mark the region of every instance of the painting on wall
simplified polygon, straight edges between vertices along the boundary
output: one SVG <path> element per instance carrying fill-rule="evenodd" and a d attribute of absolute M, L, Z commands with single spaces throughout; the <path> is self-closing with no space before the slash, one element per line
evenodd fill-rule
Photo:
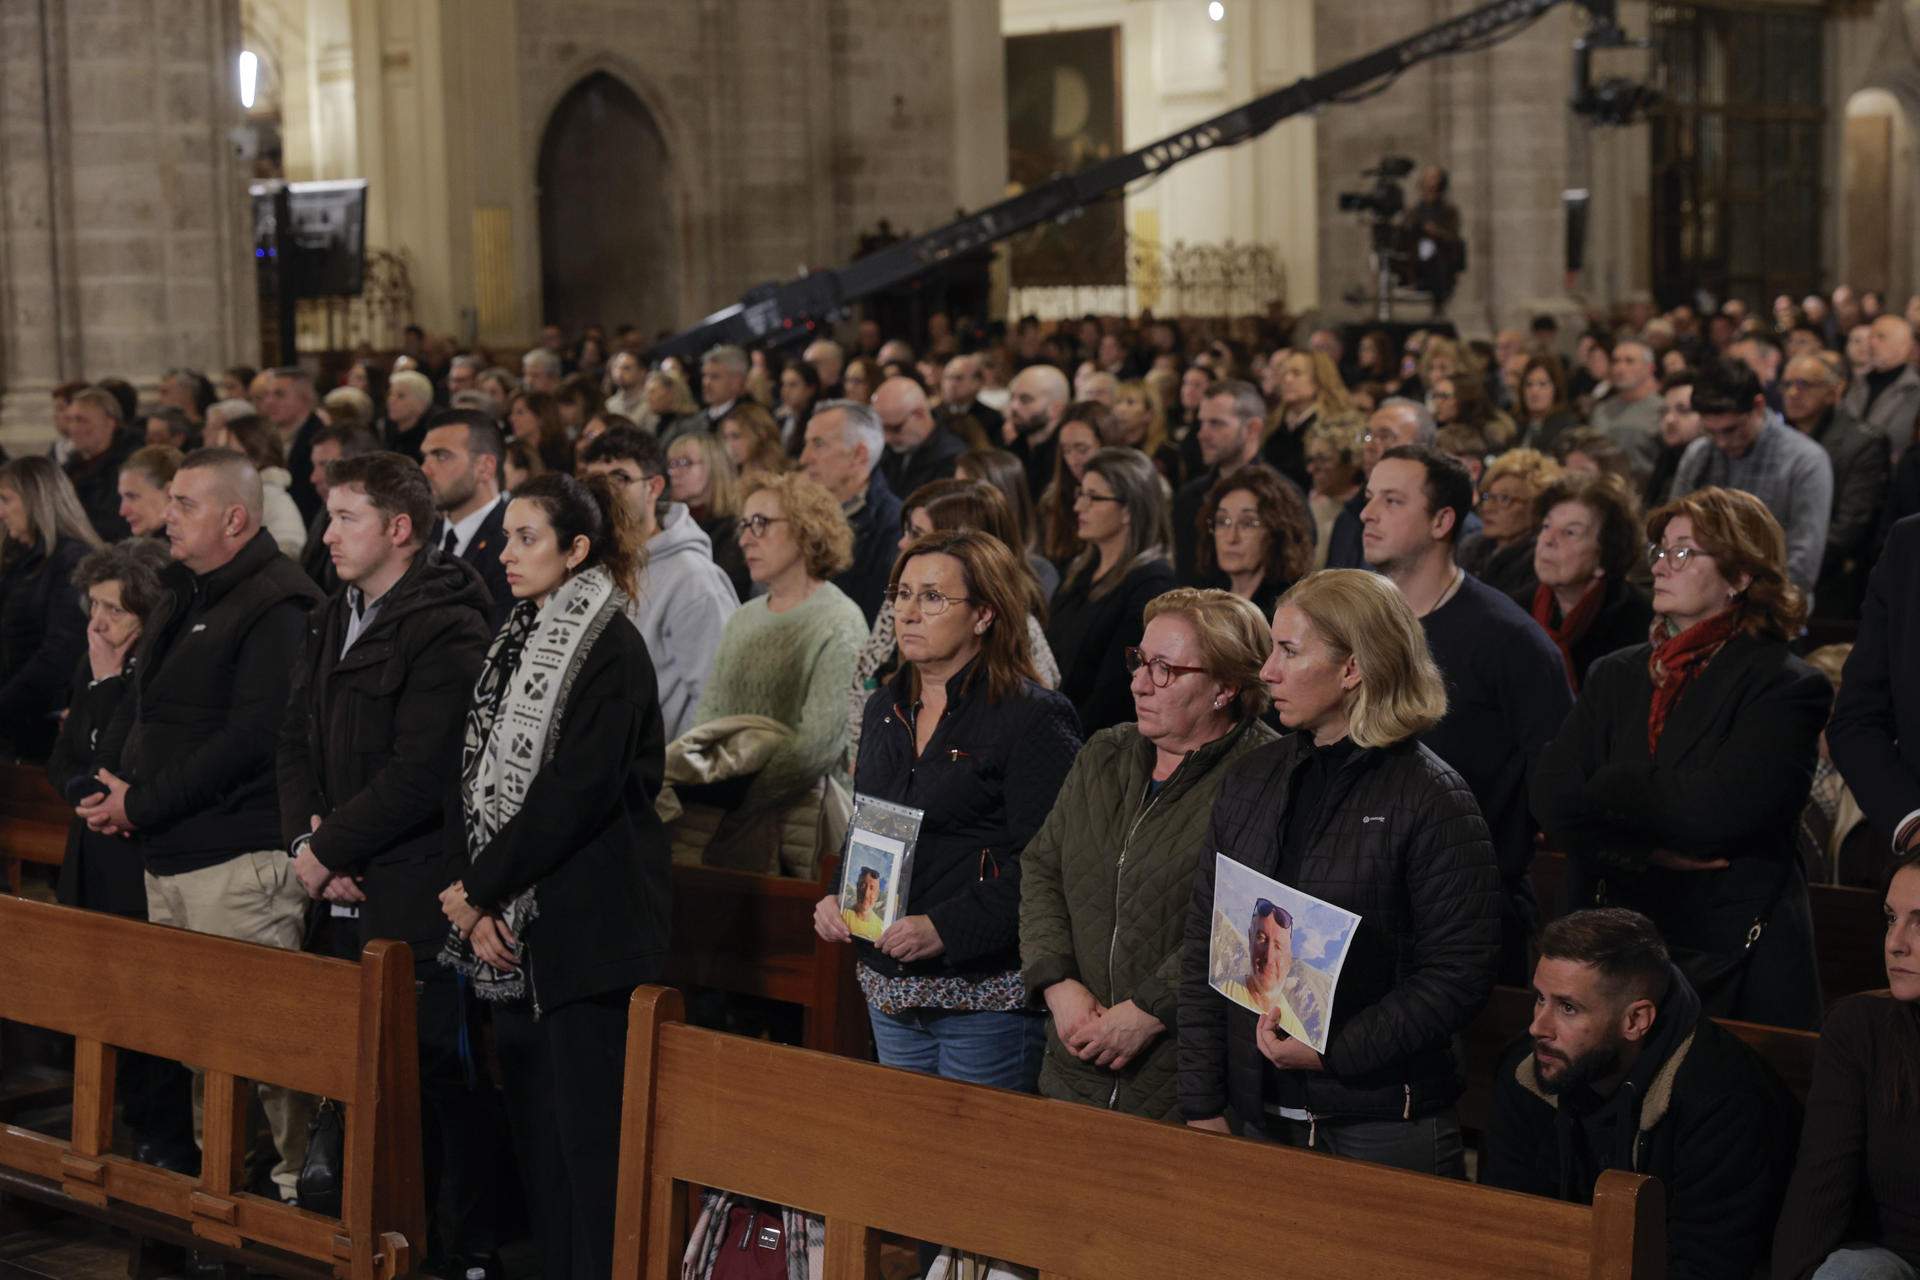
<path fill-rule="evenodd" d="M 1018 192 L 1123 153 L 1119 27 L 1109 26 L 1008 37 L 1005 42 L 1010 190 Z M 1048 224 L 1018 238 L 1013 245 L 1012 279 L 1021 287 L 1123 284 L 1127 281 L 1123 201 L 1116 199 L 1099 202 L 1064 224 Z"/>

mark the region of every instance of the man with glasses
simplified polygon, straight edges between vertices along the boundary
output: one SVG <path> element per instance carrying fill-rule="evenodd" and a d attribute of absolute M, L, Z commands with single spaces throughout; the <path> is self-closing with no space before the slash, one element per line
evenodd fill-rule
<path fill-rule="evenodd" d="M 1709 486 L 1741 490 L 1754 495 L 1771 510 L 1786 531 L 1788 576 L 1811 599 L 1825 554 L 1834 490 L 1833 466 L 1823 448 L 1767 410 L 1757 375 L 1742 361 L 1724 357 L 1711 360 L 1695 380 L 1691 408 L 1699 414 L 1704 437 L 1689 446 L 1679 465 L 1671 495 L 1675 499 Z"/>
<path fill-rule="evenodd" d="M 1207 494 L 1216 482 L 1258 459 L 1267 406 L 1258 388 L 1240 379 L 1210 382 L 1202 399 L 1196 436 L 1206 470 L 1175 492 L 1171 509 L 1176 560 L 1175 568 L 1180 582 L 1193 583 L 1198 572 L 1197 550 L 1198 520 Z"/>
<path fill-rule="evenodd" d="M 1890 449 L 1884 434 L 1868 430 L 1838 404 L 1846 383 L 1836 368 L 1817 355 L 1791 359 L 1781 386 L 1787 422 L 1826 451 L 1833 472 L 1833 499 L 1818 590 L 1829 617 L 1856 617 L 1873 534 L 1877 526 L 1891 475 Z"/>
<path fill-rule="evenodd" d="M 711 541 L 683 503 L 662 501 L 667 482 L 664 460 L 655 437 L 632 426 L 614 426 L 580 447 L 579 462 L 583 476 L 602 476 L 609 480 L 638 522 L 645 542 L 644 583 L 640 596 L 627 604 L 627 615 L 644 640 L 653 663 L 666 739 L 671 741 L 691 726 L 695 709 L 712 668 L 726 622 L 738 606 L 738 598 L 726 573 L 714 563 Z"/>
<path fill-rule="evenodd" d="M 967 449 L 961 438 L 937 423 L 925 390 L 909 378 L 897 377 L 885 380 L 874 393 L 871 404 L 880 421 L 886 445 L 879 467 L 893 493 L 902 497 L 910 496 L 924 484 L 953 476 L 958 457 Z"/>

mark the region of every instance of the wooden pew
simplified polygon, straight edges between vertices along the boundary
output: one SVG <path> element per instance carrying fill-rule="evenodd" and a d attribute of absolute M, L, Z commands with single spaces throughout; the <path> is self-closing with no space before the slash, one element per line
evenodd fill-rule
<path fill-rule="evenodd" d="M 1488 1005 L 1463 1036 L 1466 1089 L 1458 1104 L 1462 1126 L 1471 1134 L 1484 1135 L 1490 1113 L 1492 1095 L 1502 1055 L 1526 1031 L 1533 1012 L 1533 993 L 1520 988 L 1496 986 Z M 1816 1033 L 1724 1019 L 1721 1024 L 1760 1054 L 1781 1076 L 1804 1105 L 1811 1082 L 1813 1063 L 1819 1039 Z"/>
<path fill-rule="evenodd" d="M 1824 995 L 1828 1003 L 1858 992 L 1881 989 L 1887 986 L 1881 947 L 1884 932 L 1881 894 L 1863 889 L 1828 885 L 1810 885 L 1809 897 L 1814 928 L 1816 958 Z M 1554 919 L 1576 905 L 1568 901 L 1569 866 L 1565 854 L 1546 852 L 1537 855 L 1530 868 L 1543 920 Z"/>
<path fill-rule="evenodd" d="M 22 864 L 33 863 L 57 867 L 63 862 L 72 807 L 56 792 L 40 768 L 23 763 L 0 763 L 0 866 L 4 867 L 6 890 L 17 895 L 22 891 Z"/>
<path fill-rule="evenodd" d="M 389 1280 L 412 1272 L 425 1238 L 413 969 L 409 948 L 397 942 L 373 942 L 359 965 L 13 898 L 0 898 L 0 947 L 8 977 L 0 986 L 0 1017 L 75 1037 L 73 1116 L 70 1140 L 0 1124 L 0 1191 L 114 1223 L 143 1237 L 170 1240 L 282 1274 Z M 341 1219 L 325 1217 L 244 1192 L 241 1169 L 248 1081 L 287 1086 L 344 1103 L 346 1130 Z M 139 1050 L 205 1070 L 203 1171 L 193 1179 L 111 1153 L 116 1048 Z"/>
<path fill-rule="evenodd" d="M 672 941 L 665 980 L 678 986 L 700 986 L 801 1005 L 804 1012 L 804 1044 L 809 1048 L 856 1057 L 867 1057 L 870 1032 L 864 1001 L 854 976 L 855 947 L 821 941 L 812 929 L 815 904 L 838 883 L 838 857 L 825 857 L 820 880 L 801 879 L 682 864 L 673 866 Z"/>
<path fill-rule="evenodd" d="M 685 1026 L 677 992 L 645 986 L 633 998 L 627 1059 L 614 1276 L 624 1280 L 677 1278 L 687 1230 L 685 1185 L 718 1187 L 821 1214 L 826 1220 L 825 1274 L 840 1280 L 877 1277 L 878 1232 L 938 1242 L 1036 1267 L 1046 1280 L 1129 1280 L 1134 1277 L 1262 1275 L 1285 1269 L 1324 1278 L 1410 1276 L 1441 1280 L 1498 1273 L 1579 1280 L 1654 1278 L 1665 1275 L 1664 1198 L 1654 1180 L 1618 1171 L 1602 1175 L 1592 1208 L 1525 1196 L 857 1062 Z"/>

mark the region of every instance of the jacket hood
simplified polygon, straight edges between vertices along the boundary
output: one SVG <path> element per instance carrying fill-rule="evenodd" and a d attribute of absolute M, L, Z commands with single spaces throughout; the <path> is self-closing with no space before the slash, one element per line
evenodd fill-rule
<path fill-rule="evenodd" d="M 490 618 L 492 599 L 477 571 L 463 560 L 448 557 L 430 546 L 416 556 L 413 563 L 384 599 L 369 631 L 373 634 L 416 612 L 449 607 L 470 607 L 484 619 Z"/>
<path fill-rule="evenodd" d="M 660 521 L 660 529 L 646 542 L 646 554 L 649 564 L 678 556 L 693 555 L 710 560 L 712 556 L 712 542 L 709 536 L 692 517 L 687 505 L 675 502 L 668 504 Z"/>
<path fill-rule="evenodd" d="M 1607 1105 L 1635 1107 L 1638 1113 L 1634 1131 L 1643 1134 L 1652 1131 L 1665 1117 L 1671 1106 L 1676 1078 L 1694 1039 L 1702 1009 L 1699 997 L 1683 973 L 1670 963 L 1670 985 L 1651 1036 L 1635 1064 Z M 1514 1074 L 1519 1085 L 1558 1111 L 1559 1096 L 1545 1090 L 1538 1077 L 1535 1055 L 1529 1053 L 1522 1058 Z"/>

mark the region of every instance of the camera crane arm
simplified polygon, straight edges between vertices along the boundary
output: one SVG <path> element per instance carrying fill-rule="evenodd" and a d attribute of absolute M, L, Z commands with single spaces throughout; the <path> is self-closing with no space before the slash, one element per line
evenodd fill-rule
<path fill-rule="evenodd" d="M 1565 0 L 1494 0 L 1458 17 L 1294 83 L 1128 153 L 1055 178 L 936 229 L 892 245 L 840 268 L 818 270 L 793 280 L 758 285 L 738 301 L 654 346 L 646 355 L 650 363 L 668 356 L 694 357 L 715 344 L 782 345 L 812 337 L 822 323 L 856 300 L 904 283 L 949 260 L 1051 220 L 1065 220 L 1096 201 L 1114 196 L 1136 180 L 1155 177 L 1188 158 L 1260 136 L 1279 122 L 1327 105 L 1430 59 L 1491 44 Z M 1614 18 L 1615 0 L 1582 0 L 1592 19 L 1582 45 L 1611 47 L 1624 42 Z"/>

